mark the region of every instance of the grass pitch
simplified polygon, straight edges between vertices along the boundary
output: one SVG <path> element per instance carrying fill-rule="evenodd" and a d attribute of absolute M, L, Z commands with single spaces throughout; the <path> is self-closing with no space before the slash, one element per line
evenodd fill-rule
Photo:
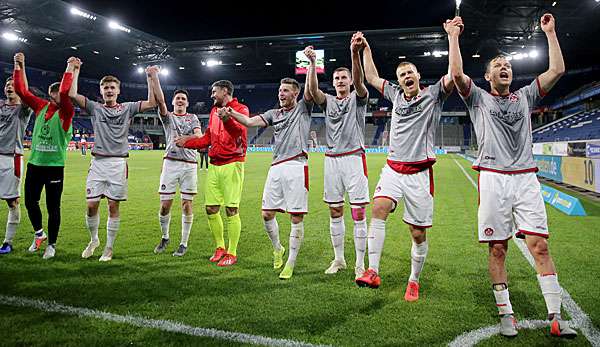
<path fill-rule="evenodd" d="M 115 245 L 113 262 L 99 263 L 100 247 L 92 259 L 84 260 L 79 257 L 90 237 L 85 227 L 85 181 L 90 158 L 69 152 L 62 203 L 62 225 L 55 258 L 48 261 L 26 251 L 32 239 L 31 227 L 24 207 L 12 254 L 0 257 L 0 295 L 45 300 L 124 315 L 181 322 L 188 325 L 319 344 L 355 346 L 362 345 L 445 345 L 462 333 L 498 323 L 498 319 L 487 271 L 487 248 L 476 241 L 477 193 L 456 164 L 454 158 L 476 179 L 476 173 L 468 168 L 470 163 L 456 156 L 441 156 L 435 166 L 435 209 L 434 226 L 428 233 L 430 250 L 421 279 L 421 299 L 413 304 L 402 300 L 410 270 L 410 235 L 401 219 L 402 207 L 388 219 L 386 241 L 381 263 L 382 286 L 377 290 L 356 287 L 352 270 L 330 276 L 322 274 L 333 257 L 329 234 L 328 208 L 322 201 L 323 183 L 323 155 L 311 153 L 309 214 L 305 217 L 305 237 L 292 280 L 282 282 L 272 267 L 272 247 L 264 231 L 260 214 L 262 190 L 271 159 L 271 153 L 250 153 L 246 165 L 246 178 L 241 206 L 242 236 L 238 250 L 239 262 L 234 267 L 222 269 L 209 262 L 214 246 L 203 208 L 203 183 L 207 172 L 199 171 L 199 193 L 195 202 L 195 218 L 187 254 L 182 259 L 171 256 L 180 239 L 181 212 L 178 196 L 172 212 L 170 249 L 162 255 L 154 255 L 153 250 L 161 235 L 157 217 L 159 202 L 157 191 L 161 167 L 161 151 L 132 151 L 129 163 L 129 200 L 121 204 L 121 226 Z M 9 306 L 0 302 L 1 344 L 7 346 L 36 345 L 44 346 L 201 345 L 234 345 L 228 341 L 190 336 L 93 319 L 45 312 L 36 309 Z M 596 328 L 600 327 L 600 288 L 597 277 L 600 267 L 597 256 L 600 245 L 600 204 L 583 199 L 587 217 L 568 217 L 552 207 L 547 207 L 551 233 L 550 248 L 559 273 L 560 283 L 592 320 Z M 508 260 L 511 300 L 518 319 L 545 319 L 546 308 L 532 269 L 514 244 L 510 242 Z M 562 341 L 550 338 L 548 330 L 522 330 L 516 338 L 508 340 L 498 336 L 486 341 L 482 345 L 590 345 L 581 334 L 574 341 Z M 386 156 L 374 154 L 367 155 L 372 193 Z M 354 261 L 351 217 L 346 213 L 346 259 L 350 269 Z M 288 215 L 278 214 L 282 242 L 287 248 L 290 225 Z M 107 212 L 106 203 L 102 201 L 100 239 L 104 245 Z M 6 223 L 6 206 L 0 207 L 0 226 Z"/>

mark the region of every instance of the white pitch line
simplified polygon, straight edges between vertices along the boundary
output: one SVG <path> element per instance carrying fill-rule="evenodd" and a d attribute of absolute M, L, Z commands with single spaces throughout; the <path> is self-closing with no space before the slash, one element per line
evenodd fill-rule
<path fill-rule="evenodd" d="M 583 334 L 588 340 L 593 347 L 600 347 L 600 332 L 593 324 L 589 317 L 572 298 L 566 289 L 562 288 L 563 293 L 562 298 L 562 305 L 571 317 L 573 326 L 579 328 Z M 472 331 L 461 335 L 449 344 L 449 346 L 471 346 L 500 332 L 498 326 L 491 326 Z M 523 255 L 534 269 L 535 267 L 535 262 L 525 243 L 522 239 L 512 238 Z M 456 159 L 452 159 L 461 170 L 476 190 L 478 186 L 473 179 Z M 461 344 L 455 344 L 460 338 Z M 528 321 L 531 322 L 541 322 L 539 321 Z"/>
<path fill-rule="evenodd" d="M 297 341 L 284 339 L 278 339 L 242 333 L 225 331 L 216 329 L 189 326 L 175 321 L 150 319 L 128 315 L 121 315 L 85 308 L 64 305 L 51 301 L 38 300 L 19 297 L 0 295 L 0 305 L 4 305 L 16 307 L 26 307 L 38 309 L 42 311 L 85 317 L 95 318 L 119 323 L 123 323 L 144 328 L 156 329 L 164 331 L 200 337 L 205 337 L 241 343 L 269 346 L 300 347 L 313 347 L 320 346 Z"/>

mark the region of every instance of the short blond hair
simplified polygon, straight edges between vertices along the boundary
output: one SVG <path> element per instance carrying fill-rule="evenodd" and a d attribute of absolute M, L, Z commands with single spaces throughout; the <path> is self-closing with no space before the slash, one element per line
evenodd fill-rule
<path fill-rule="evenodd" d="M 100 86 L 101 86 L 107 83 L 113 82 L 117 84 L 117 86 L 120 86 L 120 80 L 114 76 L 110 75 L 106 75 L 108 76 L 104 76 L 100 81 Z"/>
<path fill-rule="evenodd" d="M 417 72 L 418 70 L 415 64 L 411 62 L 407 61 L 402 61 L 404 62 L 399 63 L 396 69 L 396 71 L 400 68 L 406 66 L 410 66 L 414 67 L 414 68 Z"/>
<path fill-rule="evenodd" d="M 293 86 L 295 90 L 300 90 L 300 85 L 298 81 L 292 78 L 283 78 L 280 82 L 280 84 L 289 84 Z"/>

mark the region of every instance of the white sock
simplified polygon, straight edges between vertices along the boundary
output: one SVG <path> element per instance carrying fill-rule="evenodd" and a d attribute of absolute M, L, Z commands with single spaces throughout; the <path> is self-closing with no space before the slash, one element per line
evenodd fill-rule
<path fill-rule="evenodd" d="M 279 237 L 279 228 L 276 217 L 271 220 L 265 221 L 264 222 L 264 226 L 270 240 L 271 240 L 273 247 L 276 251 L 280 251 L 282 248 Z"/>
<path fill-rule="evenodd" d="M 559 284 L 558 279 L 556 274 L 543 276 L 538 274 L 537 277 L 542 293 L 544 297 L 549 315 L 560 314 L 561 310 L 562 293 L 562 289 Z"/>
<path fill-rule="evenodd" d="M 345 226 L 343 217 L 334 218 L 330 217 L 330 233 L 332 244 L 334 250 L 335 260 L 340 261 L 345 261 L 344 252 L 345 227 Z"/>
<path fill-rule="evenodd" d="M 159 223 L 161 228 L 162 234 L 162 238 L 166 239 L 170 239 L 169 232 L 171 218 L 171 214 L 169 212 L 166 216 L 165 214 L 164 216 L 159 214 Z"/>
<path fill-rule="evenodd" d="M 193 222 L 194 215 L 193 214 L 189 215 L 186 215 L 182 214 L 182 231 L 181 244 L 187 247 L 188 245 L 189 236 L 190 234 Z"/>
<path fill-rule="evenodd" d="M 106 247 L 112 249 L 120 224 L 120 218 L 111 218 L 109 217 L 107 221 L 107 238 Z"/>
<path fill-rule="evenodd" d="M 304 233 L 303 222 L 296 224 L 291 223 L 291 230 L 289 240 L 289 254 L 288 259 L 286 265 L 295 266 L 296 259 L 298 254 L 304 237 Z"/>
<path fill-rule="evenodd" d="M 86 214 L 86 225 L 90 234 L 91 238 L 91 241 L 98 241 L 98 230 L 100 218 L 100 216 L 98 212 L 95 216 L 91 216 L 91 217 Z"/>
<path fill-rule="evenodd" d="M 355 248 L 356 258 L 355 266 L 359 268 L 364 268 L 364 260 L 367 247 L 367 225 L 366 218 L 362 220 L 354 222 L 354 244 Z"/>
<path fill-rule="evenodd" d="M 422 243 L 418 244 L 413 240 L 411 250 L 411 272 L 410 276 L 409 281 L 418 282 L 419 280 L 419 276 L 422 271 L 428 252 L 428 244 L 427 240 L 423 241 Z"/>
<path fill-rule="evenodd" d="M 16 233 L 18 226 L 20 222 L 20 209 L 18 204 L 15 208 L 9 208 L 8 213 L 6 228 L 5 238 L 4 242 L 7 243 L 12 244 L 13 239 Z"/>
<path fill-rule="evenodd" d="M 493 291 L 495 297 L 496 303 L 496 305 L 498 309 L 499 315 L 513 314 L 512 306 L 510 302 L 509 293 L 508 289 L 505 289 L 500 291 L 494 290 Z"/>
<path fill-rule="evenodd" d="M 372 217 L 368 233 L 368 249 L 369 267 L 379 273 L 379 264 L 383 248 L 385 237 L 385 225 L 386 221 Z"/>

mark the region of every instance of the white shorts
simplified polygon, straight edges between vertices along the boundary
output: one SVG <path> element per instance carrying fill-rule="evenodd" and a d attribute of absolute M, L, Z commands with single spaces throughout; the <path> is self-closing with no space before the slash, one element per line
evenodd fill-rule
<path fill-rule="evenodd" d="M 535 235 L 547 238 L 549 236 L 547 224 L 547 217 L 544 202 L 541 193 L 541 187 L 535 173 L 505 174 L 482 170 L 479 175 L 479 195 L 478 226 L 479 242 L 503 241 L 511 238 L 516 227 L 516 236 Z"/>
<path fill-rule="evenodd" d="M 88 201 L 99 201 L 104 197 L 116 201 L 123 201 L 127 199 L 127 190 L 128 168 L 126 158 L 108 157 L 93 157 L 89 168 L 86 185 L 86 196 Z"/>
<path fill-rule="evenodd" d="M 161 201 L 166 200 L 173 200 L 177 187 L 178 183 L 182 200 L 193 200 L 194 196 L 197 192 L 197 163 L 192 163 L 183 161 L 168 159 L 164 159 L 160 179 L 159 191 Z"/>
<path fill-rule="evenodd" d="M 0 199 L 6 200 L 18 198 L 20 197 L 20 187 L 23 168 L 23 157 L 20 155 L 0 155 Z"/>
<path fill-rule="evenodd" d="M 323 199 L 327 204 L 334 205 L 343 205 L 345 192 L 349 193 L 348 194 L 350 205 L 364 205 L 370 202 L 369 195 L 368 176 L 366 162 L 366 157 L 364 153 L 357 153 L 343 156 L 326 156 L 324 166 L 324 192 Z"/>
<path fill-rule="evenodd" d="M 306 160 L 291 160 L 270 167 L 264 188 L 262 202 L 262 210 L 271 211 L 287 212 L 291 214 L 304 214 L 308 212 L 308 189 L 309 185 L 308 170 L 308 166 Z"/>
<path fill-rule="evenodd" d="M 394 201 L 394 211 L 397 203 L 400 199 L 404 199 L 405 210 L 404 210 L 403 221 L 408 224 L 422 228 L 428 228 L 432 226 L 434 202 L 433 193 L 433 172 L 432 168 L 427 169 L 414 174 L 401 174 L 395 171 L 386 164 L 382 170 L 380 178 L 375 190 L 374 199 L 381 198 L 386 198 Z"/>

